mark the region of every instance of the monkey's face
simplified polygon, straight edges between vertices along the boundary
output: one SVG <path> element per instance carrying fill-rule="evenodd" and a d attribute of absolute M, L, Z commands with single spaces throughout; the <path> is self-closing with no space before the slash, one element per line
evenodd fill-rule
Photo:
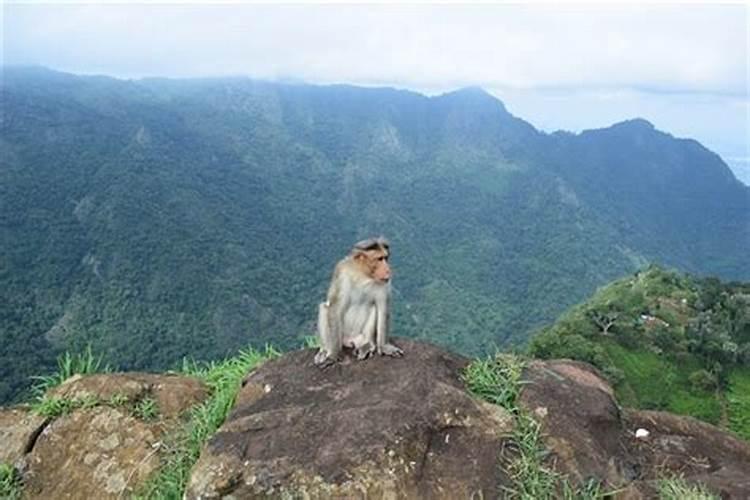
<path fill-rule="evenodd" d="M 380 249 L 369 250 L 359 253 L 355 257 L 363 268 L 367 276 L 381 283 L 387 283 L 391 278 L 391 269 L 388 261 L 389 255 L 385 249 L 379 248 Z"/>

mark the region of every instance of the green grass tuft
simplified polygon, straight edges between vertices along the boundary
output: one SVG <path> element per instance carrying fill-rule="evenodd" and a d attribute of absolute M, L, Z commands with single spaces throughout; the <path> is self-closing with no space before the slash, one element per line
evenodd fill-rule
<path fill-rule="evenodd" d="M 320 347 L 320 340 L 318 336 L 314 336 L 305 336 L 303 339 L 303 347 L 306 348 L 312 348 L 316 349 Z"/>
<path fill-rule="evenodd" d="M 73 354 L 66 352 L 57 359 L 58 371 L 50 375 L 33 377 L 38 382 L 33 386 L 33 391 L 39 398 L 48 390 L 61 384 L 69 378 L 75 375 L 85 375 L 108 372 L 110 369 L 108 365 L 102 363 L 102 357 L 94 355 L 90 344 L 82 353 Z"/>
<path fill-rule="evenodd" d="M 667 478 L 658 481 L 658 486 L 659 500 L 719 500 L 718 496 L 713 494 L 702 486 L 694 484 L 688 484 L 684 479 L 677 477 Z"/>
<path fill-rule="evenodd" d="M 22 485 L 21 482 L 21 477 L 17 470 L 10 464 L 0 462 L 0 499 L 7 500 L 16 500 L 21 498 Z"/>
<path fill-rule="evenodd" d="M 42 396 L 35 401 L 31 406 L 31 411 L 39 415 L 50 418 L 56 418 L 70 413 L 76 409 L 86 409 L 95 407 L 100 405 L 101 401 L 95 396 L 90 395 L 80 398 L 70 398 Z"/>
<path fill-rule="evenodd" d="M 208 385 L 211 391 L 211 397 L 191 411 L 190 419 L 186 425 L 164 440 L 164 449 L 162 467 L 134 497 L 138 499 L 178 500 L 182 499 L 191 468 L 197 460 L 204 444 L 222 424 L 233 405 L 243 378 L 252 370 L 265 361 L 280 355 L 273 348 L 267 347 L 263 353 L 252 349 L 242 351 L 236 356 L 223 361 L 200 364 L 189 361 L 183 361 L 183 373 L 200 378 Z"/>
<path fill-rule="evenodd" d="M 482 360 L 478 359 L 473 362 L 465 369 L 462 379 L 472 393 L 485 400 L 511 410 L 515 409 L 515 401 L 521 386 L 521 374 L 524 365 L 520 359 L 511 355 L 499 354 L 494 357 Z"/>
<path fill-rule="evenodd" d="M 133 409 L 133 414 L 135 417 L 145 421 L 152 421 L 156 419 L 159 414 L 159 410 L 156 401 L 152 398 L 144 398 L 136 403 Z"/>

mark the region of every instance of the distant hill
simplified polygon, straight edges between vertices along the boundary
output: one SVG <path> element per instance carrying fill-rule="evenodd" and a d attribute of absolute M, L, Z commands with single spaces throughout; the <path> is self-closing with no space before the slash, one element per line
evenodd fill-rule
<path fill-rule="evenodd" d="M 532 355 L 547 359 L 562 357 L 591 362 L 603 370 L 614 386 L 623 405 L 646 409 L 659 409 L 696 417 L 731 429 L 750 440 L 750 283 L 723 283 L 714 278 L 699 279 L 653 266 L 646 270 L 614 282 L 600 289 L 588 300 L 570 309 L 552 326 L 544 329 L 531 340 L 530 351 Z"/>
<path fill-rule="evenodd" d="M 470 355 L 525 342 L 528 335 L 603 284 L 655 261 L 693 273 L 750 280 L 750 189 L 738 182 L 720 158 L 694 141 L 676 139 L 639 119 L 579 134 L 545 134 L 507 112 L 502 103 L 478 87 L 432 97 L 395 89 L 269 83 L 241 78 L 125 81 L 102 77 L 82 77 L 39 68 L 3 68 L 0 149 L 0 402 L 15 397 L 30 383 L 28 377 L 50 368 L 61 349 L 79 350 L 89 343 L 113 365 L 126 369 L 166 368 L 187 355 L 208 359 L 227 354 L 248 343 L 293 347 L 314 331 L 315 305 L 323 296 L 333 265 L 360 237 L 382 234 L 392 240 L 395 273 L 394 333 L 428 339 Z"/>

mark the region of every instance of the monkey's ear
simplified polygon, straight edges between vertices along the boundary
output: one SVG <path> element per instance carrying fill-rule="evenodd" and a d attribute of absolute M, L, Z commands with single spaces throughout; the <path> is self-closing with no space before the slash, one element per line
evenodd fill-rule
<path fill-rule="evenodd" d="M 356 247 L 354 248 L 353 248 L 350 254 L 353 259 L 358 260 L 362 259 L 362 258 L 366 257 L 366 251 Z"/>
<path fill-rule="evenodd" d="M 362 240 L 356 243 L 353 248 L 353 251 L 363 251 L 370 250 L 374 248 L 379 244 L 376 238 L 367 238 L 369 239 Z"/>

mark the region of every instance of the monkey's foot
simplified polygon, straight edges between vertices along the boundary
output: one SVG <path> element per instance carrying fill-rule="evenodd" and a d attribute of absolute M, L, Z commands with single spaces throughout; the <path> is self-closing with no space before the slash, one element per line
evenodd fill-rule
<path fill-rule="evenodd" d="M 314 356 L 314 363 L 318 368 L 324 369 L 329 367 L 336 363 L 336 359 L 329 356 L 326 351 L 321 350 Z"/>
<path fill-rule="evenodd" d="M 394 357 L 398 357 L 403 356 L 403 350 L 391 344 L 386 344 L 379 348 L 378 350 L 381 355 L 385 355 Z"/>
<path fill-rule="evenodd" d="M 375 351 L 375 346 L 368 342 L 368 343 L 364 345 L 359 347 L 355 347 L 354 352 L 355 357 L 356 355 L 357 360 L 364 360 L 369 358 Z"/>

